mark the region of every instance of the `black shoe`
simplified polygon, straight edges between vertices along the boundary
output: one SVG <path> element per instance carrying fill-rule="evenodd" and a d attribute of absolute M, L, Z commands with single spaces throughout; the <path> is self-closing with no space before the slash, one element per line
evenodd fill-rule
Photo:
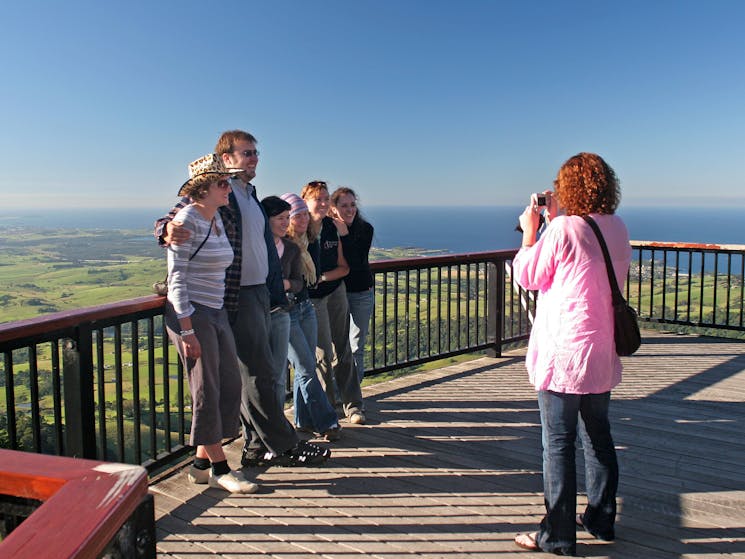
<path fill-rule="evenodd" d="M 289 458 L 289 465 L 294 466 L 309 466 L 320 465 L 330 458 L 331 454 L 330 449 L 304 441 L 299 441 L 295 447 L 287 451 L 283 456 Z"/>
<path fill-rule="evenodd" d="M 582 528 L 589 533 L 595 538 L 599 540 L 607 542 L 611 542 L 615 540 L 615 532 L 612 527 L 608 532 L 604 533 L 600 533 L 589 529 L 584 523 L 584 514 L 576 514 L 576 525 L 580 528 Z"/>
<path fill-rule="evenodd" d="M 268 451 L 264 448 L 250 448 L 244 445 L 242 452 L 241 465 L 244 467 L 257 467 L 265 465 L 265 458 L 264 458 Z"/>

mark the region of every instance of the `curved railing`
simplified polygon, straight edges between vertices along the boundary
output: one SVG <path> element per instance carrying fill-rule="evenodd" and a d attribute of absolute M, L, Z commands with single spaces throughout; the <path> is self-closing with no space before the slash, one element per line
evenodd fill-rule
<path fill-rule="evenodd" d="M 0 381 L 0 447 L 142 465 L 152 472 L 190 450 L 186 443 L 191 417 L 189 393 L 184 374 L 162 326 L 163 298 L 152 296 L 90 308 L 51 314 L 13 323 L 0 324 L 0 349 L 3 359 Z M 501 251 L 379 261 L 372 264 L 375 277 L 375 307 L 368 343 L 368 374 L 401 369 L 460 354 L 485 351 L 491 355 L 500 355 L 505 344 L 519 343 L 527 338 L 536 295 L 520 289 L 511 280 L 511 261 L 517 250 Z M 672 243 L 633 242 L 634 256 L 626 288 L 627 297 L 645 322 L 743 332 L 743 280 L 745 276 L 745 247 Z"/>
<path fill-rule="evenodd" d="M 6 424 L 0 423 L 1 446 L 38 452 L 140 464 L 154 471 L 191 449 L 186 444 L 191 418 L 189 393 L 183 371 L 165 332 L 162 320 L 164 297 L 150 296 L 101 306 L 51 314 L 13 323 L 0 324 L 0 349 L 4 356 L 0 390 L 0 413 Z M 514 288 L 505 289 L 505 268 L 515 250 L 483 253 L 383 261 L 374 263 L 376 304 L 369 341 L 369 374 L 417 365 L 421 363 L 468 352 L 486 350 L 499 355 L 502 344 L 527 337 L 527 321 Z M 506 323 L 505 316 L 518 318 Z"/>

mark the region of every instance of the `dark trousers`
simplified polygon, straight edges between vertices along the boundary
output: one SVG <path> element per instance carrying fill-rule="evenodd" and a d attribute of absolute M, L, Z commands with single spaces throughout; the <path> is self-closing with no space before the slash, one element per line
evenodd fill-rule
<path fill-rule="evenodd" d="M 566 394 L 539 390 L 538 397 L 542 427 L 544 495 L 546 514 L 541 522 L 537 542 L 542 550 L 564 555 L 574 555 L 576 551 L 576 477 L 575 442 L 578 432 L 582 442 L 585 461 L 585 472 L 588 503 L 584 513 L 584 524 L 589 532 L 604 539 L 613 539 L 616 510 L 616 498 L 619 476 L 617 459 L 608 418 L 610 392 L 599 394 Z"/>
<path fill-rule="evenodd" d="M 349 417 L 354 411 L 364 411 L 360 382 L 349 341 L 350 318 L 344 282 L 342 282 L 333 292 L 321 298 L 312 299 L 318 322 L 318 334 L 316 354 L 316 366 L 319 376 L 323 379 L 327 395 L 332 405 L 336 405 L 336 387 L 338 389 L 345 415 Z"/>
<path fill-rule="evenodd" d="M 264 284 L 256 286 L 241 287 L 239 298 L 239 307 L 232 323 L 242 381 L 241 418 L 246 444 L 253 449 L 267 449 L 277 454 L 281 454 L 297 445 L 298 439 L 294 429 L 285 416 L 276 396 L 274 364 L 270 346 L 270 337 L 271 323 L 269 311 L 269 292 Z"/>

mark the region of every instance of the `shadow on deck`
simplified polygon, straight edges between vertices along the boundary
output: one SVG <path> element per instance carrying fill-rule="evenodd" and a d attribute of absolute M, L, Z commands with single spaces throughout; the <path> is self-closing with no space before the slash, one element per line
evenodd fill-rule
<path fill-rule="evenodd" d="M 372 386 L 365 391 L 369 422 L 366 426 L 345 425 L 342 442 L 333 444 L 333 458 L 322 468 L 248 469 L 247 474 L 262 486 L 257 495 L 228 496 L 222 491 L 189 484 L 183 471 L 150 487 L 155 496 L 159 557 L 195 559 L 215 555 L 232 558 L 273 557 L 285 559 L 373 557 L 378 558 L 477 558 L 546 556 L 521 551 L 511 542 L 516 532 L 533 530 L 543 511 L 539 415 L 535 395 L 528 382 L 521 353 L 494 359 L 481 359 Z M 745 345 L 740 342 L 647 332 L 640 353 L 625 360 L 624 382 L 614 391 L 611 414 L 621 471 L 617 541 L 608 545 L 578 532 L 578 555 L 591 557 L 642 558 L 745 557 Z M 227 448 L 231 464 L 239 464 L 240 442 Z"/>

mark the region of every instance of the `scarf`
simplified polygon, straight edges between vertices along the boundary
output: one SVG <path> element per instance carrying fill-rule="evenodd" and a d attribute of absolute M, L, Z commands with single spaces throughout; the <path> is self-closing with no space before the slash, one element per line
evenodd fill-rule
<path fill-rule="evenodd" d="M 303 276 L 307 285 L 312 286 L 316 284 L 316 269 L 312 258 L 307 249 L 308 249 L 309 241 L 307 233 L 292 239 L 300 249 L 301 263 L 302 261 Z"/>

